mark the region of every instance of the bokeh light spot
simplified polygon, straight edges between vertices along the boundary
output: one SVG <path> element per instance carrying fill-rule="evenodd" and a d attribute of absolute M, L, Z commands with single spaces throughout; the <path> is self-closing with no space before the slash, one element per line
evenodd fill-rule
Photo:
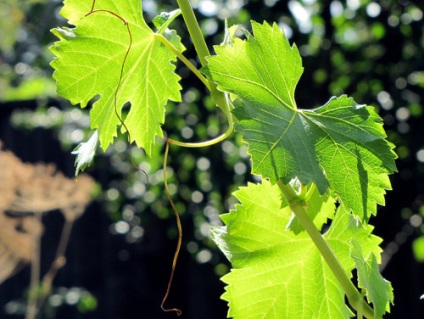
<path fill-rule="evenodd" d="M 424 163 L 424 149 L 420 149 L 416 154 L 416 157 L 418 161 Z"/>
<path fill-rule="evenodd" d="M 369 17 L 374 18 L 379 16 L 381 12 L 381 7 L 378 3 L 374 2 L 372 2 L 368 4 L 366 8 L 366 13 L 367 13 Z"/>

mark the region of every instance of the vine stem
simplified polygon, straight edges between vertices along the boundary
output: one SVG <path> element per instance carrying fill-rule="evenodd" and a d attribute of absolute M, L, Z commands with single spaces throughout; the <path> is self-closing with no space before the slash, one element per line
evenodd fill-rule
<path fill-rule="evenodd" d="M 214 139 L 202 142 L 192 143 L 183 142 L 171 139 L 167 139 L 168 143 L 175 145 L 188 148 L 198 148 L 210 146 L 218 143 L 224 140 L 231 135 L 234 129 L 233 117 L 231 113 L 230 107 L 230 103 L 223 93 L 218 92 L 223 95 L 225 99 L 225 106 L 221 107 L 227 117 L 229 126 L 226 132 Z M 205 86 L 209 91 L 213 90 L 215 85 L 210 83 L 192 63 L 171 43 L 160 33 L 155 33 L 155 37 L 159 40 L 170 50 L 190 69 Z"/>
<path fill-rule="evenodd" d="M 207 63 L 206 57 L 210 56 L 210 52 L 208 48 L 201 30 L 189 0 L 177 0 L 177 3 L 180 9 L 185 23 L 198 56 L 198 58 L 202 66 L 206 66 L 208 62 Z M 217 106 L 225 113 L 227 117 L 231 118 L 231 114 L 228 109 L 225 96 L 223 92 L 218 91 L 216 83 L 210 82 L 209 86 L 210 88 L 211 96 Z"/>
<path fill-rule="evenodd" d="M 195 15 L 189 0 L 177 0 L 177 3 L 180 9 L 184 19 L 187 28 L 194 45 L 196 51 L 200 62 L 202 66 L 205 66 L 207 63 L 206 57 L 210 55 L 210 53 Z"/>
<path fill-rule="evenodd" d="M 296 192 L 290 185 L 286 185 L 280 180 L 277 184 L 284 195 L 287 199 L 290 207 L 305 229 L 318 249 L 343 289 L 351 306 L 360 314 L 369 319 L 374 319 L 374 310 L 368 305 L 347 275 L 343 267 L 330 247 L 313 223 L 311 219 L 303 206 L 303 201 L 300 200 Z"/>

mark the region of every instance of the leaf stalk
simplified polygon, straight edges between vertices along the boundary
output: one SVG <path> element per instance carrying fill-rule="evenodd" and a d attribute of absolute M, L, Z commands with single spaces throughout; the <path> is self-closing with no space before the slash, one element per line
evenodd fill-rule
<path fill-rule="evenodd" d="M 285 185 L 281 180 L 277 183 L 284 196 L 286 197 L 291 208 L 294 213 L 311 238 L 343 289 L 347 297 L 350 304 L 358 313 L 362 314 L 366 319 L 374 319 L 374 312 L 370 305 L 365 301 L 360 293 L 349 278 L 333 251 L 313 223 L 306 210 L 302 205 L 295 191 L 290 185 Z"/>
<path fill-rule="evenodd" d="M 171 43 L 161 34 L 155 32 L 154 37 L 159 40 L 170 50 L 188 67 L 199 79 L 206 87 L 210 92 L 211 89 L 209 81 L 201 74 L 201 73 L 184 55 Z"/>

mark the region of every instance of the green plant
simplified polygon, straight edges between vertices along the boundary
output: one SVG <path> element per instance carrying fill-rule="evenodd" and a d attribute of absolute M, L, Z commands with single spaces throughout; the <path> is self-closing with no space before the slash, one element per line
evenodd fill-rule
<path fill-rule="evenodd" d="M 386 139 L 381 119 L 372 107 L 358 104 L 347 96 L 333 97 L 323 106 L 312 110 L 298 109 L 294 97 L 294 91 L 303 70 L 298 49 L 290 44 L 276 24 L 252 22 L 252 33 L 242 29 L 245 39 L 236 38 L 237 26 L 227 27 L 224 42 L 214 47 L 215 54 L 211 56 L 188 0 L 177 0 L 179 10 L 162 14 L 152 21 L 158 30 L 152 31 L 142 17 L 141 1 L 133 0 L 120 3 L 104 0 L 90 3 L 79 0 L 66 0 L 61 13 L 76 28 L 57 28 L 53 32 L 60 40 L 51 48 L 56 57 L 52 64 L 60 95 L 84 107 L 97 96 L 91 111 L 91 126 L 94 132 L 90 140 L 77 148 L 76 174 L 91 164 L 99 142 L 104 152 L 117 136 L 118 128 L 150 156 L 157 137 L 164 138 L 161 127 L 165 119 L 165 106 L 168 101 L 181 102 L 179 77 L 175 72 L 175 62 L 177 58 L 191 70 L 210 92 L 211 98 L 228 120 L 227 131 L 213 140 L 196 143 L 187 143 L 167 138 L 164 160 L 164 178 L 166 190 L 166 163 L 170 145 L 193 148 L 210 146 L 226 139 L 235 131 L 242 133 L 252 159 L 252 173 L 262 175 L 262 182 L 241 187 L 234 195 L 241 201 L 236 209 L 222 216 L 225 226 L 212 229 L 213 239 L 231 262 L 234 269 L 222 279 L 228 285 L 223 298 L 229 302 L 229 316 L 236 318 L 348 318 L 355 313 L 358 318 L 381 318 L 389 309 L 393 296 L 391 285 L 378 272 L 381 239 L 373 235 L 368 219 L 377 212 L 377 204 L 384 205 L 384 194 L 391 187 L 388 175 L 396 171 L 394 147 Z M 168 28 L 181 13 L 203 68 L 198 69 L 183 55 L 184 47 L 175 30 Z M 180 235 L 169 284 L 162 306 L 167 298 L 181 243 Z M 175 213 L 181 235 L 178 212 L 167 189 L 168 196 Z M 358 287 L 351 282 L 355 273 Z M 177 308 L 164 310 L 180 313 Z"/>

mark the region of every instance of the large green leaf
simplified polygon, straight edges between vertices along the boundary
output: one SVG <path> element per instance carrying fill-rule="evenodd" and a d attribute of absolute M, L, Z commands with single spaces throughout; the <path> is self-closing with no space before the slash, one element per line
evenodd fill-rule
<path fill-rule="evenodd" d="M 97 1 L 93 9 L 98 11 L 87 15 L 91 10 L 92 1 L 76 0 L 66 0 L 61 15 L 77 28 L 57 28 L 52 31 L 61 41 L 56 42 L 51 49 L 56 56 L 51 65 L 55 70 L 54 77 L 57 81 L 58 93 L 75 104 L 80 103 L 84 108 L 91 99 L 98 97 L 91 111 L 91 127 L 98 130 L 101 147 L 106 150 L 117 134 L 117 128 L 121 123 L 115 111 L 122 117 L 122 107 L 129 102 L 132 106 L 124 122 L 132 139 L 149 154 L 157 136 L 163 137 L 161 126 L 164 121 L 165 105 L 168 100 L 180 101 L 179 77 L 174 73 L 175 65 L 171 62 L 176 60 L 175 55 L 161 44 L 154 36 L 154 32 L 149 28 L 143 19 L 141 0 L 116 1 L 108 0 Z"/>
<path fill-rule="evenodd" d="M 217 84 L 220 89 L 237 95 L 243 104 L 233 112 L 238 120 L 236 129 L 244 134 L 244 138 L 249 145 L 249 152 L 252 156 L 253 172 L 269 179 L 274 183 L 281 178 L 285 184 L 296 177 L 305 185 L 311 182 L 315 183 L 322 194 L 330 187 L 341 199 L 345 206 L 366 221 L 370 215 L 376 213 L 376 204 L 384 204 L 385 190 L 391 188 L 388 175 L 396 170 L 394 162 L 395 154 L 392 150 L 393 146 L 385 140 L 386 135 L 382 126 L 382 121 L 371 106 L 358 105 L 352 98 L 344 96 L 333 98 L 322 107 L 311 110 L 298 109 L 294 99 L 294 91 L 303 70 L 299 53 L 296 46 L 291 46 L 277 25 L 259 24 L 252 21 L 252 28 L 255 36 L 248 35 L 247 40 L 236 39 L 232 46 L 215 46 L 216 56 L 209 57 L 209 65 L 202 71 Z"/>
<path fill-rule="evenodd" d="M 265 180 L 261 185 L 250 184 L 242 188 L 235 194 L 241 202 L 230 214 L 221 215 L 226 226 L 213 228 L 213 238 L 232 263 L 233 269 L 229 274 L 223 277 L 223 281 L 228 284 L 223 299 L 229 301 L 229 316 L 242 319 L 319 318 L 347 318 L 352 314 L 346 304 L 343 290 L 312 241 L 306 232 L 296 233 L 287 227 L 291 218 L 291 210 L 278 187 Z M 354 238 L 359 244 L 364 255 L 373 254 L 380 257 L 381 250 L 378 245 L 382 241 L 378 237 L 371 235 L 372 226 L 362 224 L 340 206 L 330 228 L 324 235 L 328 243 L 348 274 L 355 268 L 355 261 L 350 257 L 351 239 Z M 326 206 L 325 211 L 335 207 Z M 308 211 L 309 215 L 314 215 L 312 211 Z M 318 208 L 323 205 L 314 205 Z"/>

